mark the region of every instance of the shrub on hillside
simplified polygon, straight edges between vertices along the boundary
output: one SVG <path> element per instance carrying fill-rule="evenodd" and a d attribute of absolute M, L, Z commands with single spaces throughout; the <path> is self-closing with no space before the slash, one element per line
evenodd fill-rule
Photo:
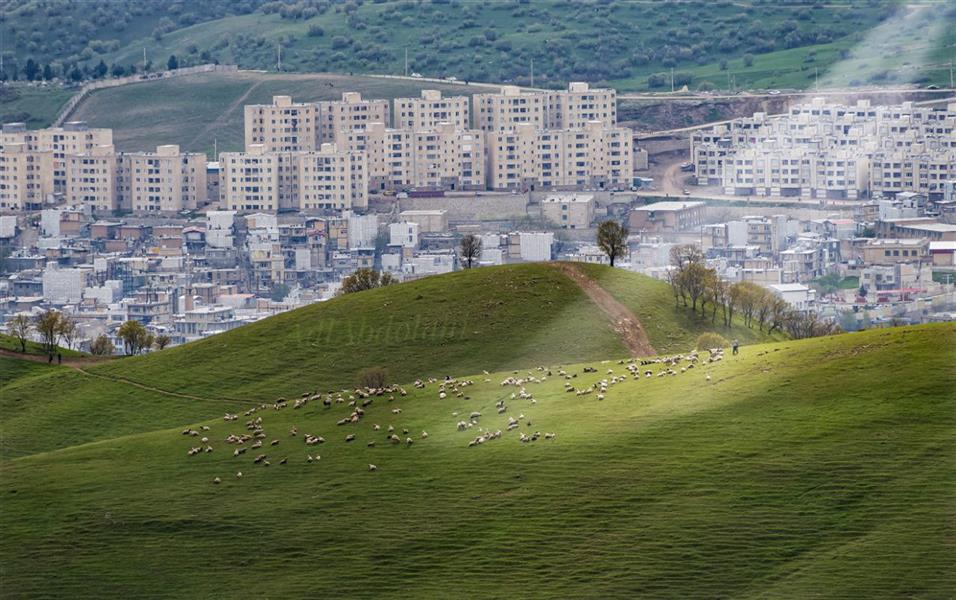
<path fill-rule="evenodd" d="M 373 389 L 383 388 L 387 385 L 388 373 L 386 369 L 382 367 L 373 367 L 362 370 L 359 374 L 359 378 L 358 382 L 361 387 L 365 387 Z"/>
<path fill-rule="evenodd" d="M 700 335 L 697 339 L 696 346 L 699 351 L 709 350 L 715 348 L 725 348 L 730 345 L 727 339 L 717 333 L 709 332 Z"/>
<path fill-rule="evenodd" d="M 339 294 L 347 294 L 389 285 L 398 282 L 392 274 L 387 272 L 382 273 L 369 268 L 363 268 L 355 271 L 354 273 L 343 279 Z"/>

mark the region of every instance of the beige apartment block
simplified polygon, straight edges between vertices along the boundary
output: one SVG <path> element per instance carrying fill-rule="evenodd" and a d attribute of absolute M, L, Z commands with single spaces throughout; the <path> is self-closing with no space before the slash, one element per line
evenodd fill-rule
<path fill-rule="evenodd" d="M 367 158 L 367 172 L 369 189 L 377 191 L 403 189 L 413 185 L 414 175 L 414 151 L 415 141 L 413 133 L 408 130 L 387 128 L 383 122 L 374 122 L 361 129 L 356 129 L 345 132 L 345 143 L 343 147 L 351 152 L 364 153 Z"/>
<path fill-rule="evenodd" d="M 48 151 L 42 152 L 29 150 L 25 143 L 10 143 L 4 145 L 0 153 L 0 211 L 17 211 L 41 208 L 48 195 L 53 193 L 53 154 Z"/>
<path fill-rule="evenodd" d="M 457 129 L 453 123 L 443 123 L 433 130 L 415 132 L 413 150 L 413 172 L 412 183 L 414 187 L 455 190 L 477 190 L 484 189 L 485 183 L 484 155 L 484 140 L 482 131 Z"/>
<path fill-rule="evenodd" d="M 368 208 L 368 180 L 366 156 L 359 152 L 340 151 L 332 144 L 323 144 L 318 152 L 305 152 L 297 155 L 299 188 L 298 192 L 299 208 L 303 210 L 326 210 L 331 209 Z"/>
<path fill-rule="evenodd" d="M 241 211 L 275 211 L 279 209 L 280 201 L 279 177 L 282 159 L 279 154 L 266 152 L 264 145 L 253 144 L 244 152 L 221 153 L 220 158 L 221 179 L 220 186 L 223 209 Z"/>
<path fill-rule="evenodd" d="M 625 189 L 632 184 L 633 174 L 632 133 L 627 128 L 607 128 L 595 120 L 582 129 L 552 130 L 536 130 L 526 123 L 512 131 L 489 132 L 486 136 L 488 187 L 497 190 L 561 190 L 584 189 Z"/>
<path fill-rule="evenodd" d="M 325 144 L 316 152 L 269 152 L 261 145 L 253 144 L 247 152 L 220 154 L 222 203 L 225 210 L 274 212 L 288 210 L 317 210 L 367 207 L 368 181 L 366 157 L 361 154 L 347 151 L 339 152 L 333 144 Z"/>
<path fill-rule="evenodd" d="M 524 124 L 530 124 L 534 130 L 548 127 L 548 110 L 552 100 L 550 92 L 526 92 L 515 86 L 502 86 L 500 93 L 476 94 L 472 97 L 475 128 L 488 132 L 511 131 Z"/>
<path fill-rule="evenodd" d="M 541 204 L 542 215 L 544 219 L 563 229 L 586 229 L 590 227 L 595 215 L 595 200 L 593 194 L 572 194 L 553 194 L 546 197 Z"/>
<path fill-rule="evenodd" d="M 872 239 L 863 248 L 863 260 L 866 265 L 882 265 L 913 262 L 930 261 L 929 246 L 929 240 L 921 238 L 908 238 L 904 239 Z"/>
<path fill-rule="evenodd" d="M 65 155 L 66 188 L 65 193 L 66 205 L 74 207 L 88 206 L 97 211 L 112 211 L 118 208 L 116 188 L 116 155 L 113 145 L 92 147 L 88 152 Z"/>
<path fill-rule="evenodd" d="M 23 123 L 15 123 L 5 124 L 0 132 L 0 146 L 16 143 L 25 144 L 28 150 L 42 152 L 50 151 L 53 156 L 53 183 L 55 192 L 64 193 L 67 186 L 66 159 L 68 155 L 76 155 L 88 153 L 99 147 L 112 145 L 112 130 L 103 128 L 89 128 L 84 121 L 67 122 L 61 127 L 36 130 L 27 130 Z"/>
<path fill-rule="evenodd" d="M 246 149 L 255 144 L 263 145 L 267 151 L 277 152 L 313 151 L 318 148 L 319 107 L 314 103 L 293 103 L 291 96 L 274 96 L 271 105 L 248 105 L 244 106 L 245 142 Z"/>
<path fill-rule="evenodd" d="M 442 97 L 441 90 L 422 90 L 420 98 L 395 98 L 394 103 L 394 122 L 396 129 L 406 129 L 414 131 L 436 129 L 441 123 L 450 123 L 458 129 L 468 129 L 470 121 L 469 100 L 467 96 Z"/>
<path fill-rule="evenodd" d="M 598 121 L 602 122 L 605 126 L 612 127 L 617 124 L 616 93 L 615 89 L 592 89 L 586 82 L 571 82 L 567 91 L 555 92 L 551 94 L 552 99 L 548 117 L 548 127 L 556 129 L 576 129 L 586 127 L 589 122 Z"/>
<path fill-rule="evenodd" d="M 123 153 L 118 160 L 121 170 L 118 187 L 121 205 L 135 212 L 176 212 L 195 208 L 206 202 L 206 155 L 199 153 L 183 153 L 177 145 L 158 146 L 155 152 Z"/>
<path fill-rule="evenodd" d="M 349 131 L 363 128 L 370 123 L 389 123 L 389 105 L 387 100 L 378 99 L 364 100 L 359 92 L 347 92 L 342 95 L 342 101 L 323 101 L 318 103 L 319 111 L 319 141 L 323 143 L 329 142 L 336 143 L 341 147 L 345 147 L 345 139 L 340 137 L 343 131 Z"/>

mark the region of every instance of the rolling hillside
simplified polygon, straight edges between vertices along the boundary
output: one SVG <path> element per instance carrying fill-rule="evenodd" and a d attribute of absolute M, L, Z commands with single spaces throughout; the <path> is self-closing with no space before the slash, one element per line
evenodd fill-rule
<path fill-rule="evenodd" d="M 198 75 L 140 83 L 97 91 L 79 106 L 70 119 L 87 121 L 90 125 L 114 128 L 114 145 L 121 151 L 133 151 L 153 148 L 157 145 L 175 143 L 187 150 L 213 153 L 215 139 L 220 152 L 243 149 L 243 108 L 244 104 L 269 103 L 274 95 L 290 95 L 298 101 L 340 100 L 344 91 L 360 91 L 365 97 L 392 99 L 396 97 L 419 96 L 422 89 L 438 89 L 449 95 L 467 95 L 490 91 L 488 87 L 330 74 L 313 74 L 305 75 L 244 72 L 232 74 L 220 73 Z"/>
<path fill-rule="evenodd" d="M 356 385 L 359 372 L 368 367 L 385 366 L 394 381 L 407 382 L 424 375 L 440 378 L 481 371 L 531 367 L 628 355 L 613 322 L 558 268 L 540 263 L 465 271 L 347 296 L 283 314 L 209 339 L 138 357 L 68 368 L 40 371 L 42 378 L 6 381 L 0 399 L 0 455 L 21 456 L 163 427 L 172 427 L 191 419 L 220 417 L 224 406 L 245 406 L 248 402 L 298 396 L 304 386 L 324 390 Z M 621 278 L 610 276 L 608 267 L 591 270 L 593 277 L 607 276 L 616 282 L 614 293 L 639 316 L 651 344 L 659 352 L 692 348 L 697 334 L 714 326 L 675 307 L 667 284 L 635 274 L 623 273 Z M 766 335 L 741 326 L 723 334 L 738 337 L 744 344 L 766 340 Z M 94 421 L 83 417 L 91 412 L 105 416 Z"/>
<path fill-rule="evenodd" d="M 5 596 L 25 598 L 65 595 L 71 597 L 299 597 L 329 594 L 346 597 L 532 597 L 944 598 L 956 591 L 952 552 L 956 506 L 956 371 L 956 326 L 946 324 L 747 346 L 736 356 L 666 376 L 634 379 L 617 360 L 567 366 L 568 380 L 555 369 L 472 375 L 473 384 L 441 399 L 437 382 L 394 399 L 376 395 L 358 424 L 335 425 L 352 410 L 344 402 L 241 414 L 255 403 L 222 403 L 216 419 L 157 422 L 153 430 L 0 462 L 0 552 Z M 260 416 L 265 446 L 234 457 L 227 435 L 249 433 L 243 422 Z M 72 418 L 91 427 L 108 427 L 112 417 L 88 405 Z M 581 390 L 611 376 L 624 376 L 604 395 L 566 393 L 565 383 Z M 485 431 L 505 430 L 509 416 L 519 418 L 519 428 L 473 447 L 468 442 Z M 23 437 L 56 435 L 25 419 L 17 424 Z M 186 455 L 206 435 L 215 452 Z M 457 432 L 455 423 L 478 411 L 473 428 Z M 392 446 L 386 438 L 388 425 L 395 426 L 402 442 Z M 305 434 L 324 436 L 325 444 L 305 446 Z M 509 377 L 536 378 L 519 386 L 501 384 Z M 288 387 L 313 391 L 312 381 L 297 380 Z M 421 364 L 404 372 L 425 377 L 431 370 Z M 535 400 L 510 397 L 523 387 Z M 225 411 L 240 413 L 235 423 L 222 420 Z M 203 432 L 195 437 L 181 435 L 184 426 Z M 485 367 L 501 365 L 488 353 Z M 252 460 L 260 452 L 272 466 Z M 518 441 L 541 431 L 536 442 Z"/>
<path fill-rule="evenodd" d="M 943 83 L 947 80 L 956 10 L 944 2 L 925 1 L 745 2 L 686 0 L 662 2 L 627 2 L 618 0 L 584 3 L 546 0 L 477 3 L 439 0 L 432 2 L 383 1 L 365 2 L 218 0 L 186 6 L 161 2 L 46 0 L 12 0 L 0 6 L 0 28 L 8 41 L 7 72 L 23 71 L 27 59 L 54 66 L 58 75 L 77 66 L 89 69 L 102 63 L 125 71 L 143 68 L 144 51 L 154 70 L 175 54 L 181 66 L 217 61 L 247 68 L 277 70 L 281 48 L 281 65 L 286 71 L 403 74 L 407 49 L 409 70 L 433 77 L 456 76 L 462 80 L 528 83 L 533 60 L 536 84 L 558 88 L 573 80 L 608 82 L 623 90 L 669 89 L 669 72 L 675 69 L 678 89 L 686 82 L 691 88 L 735 87 L 812 87 L 817 75 L 834 71 L 833 85 L 913 81 Z"/>

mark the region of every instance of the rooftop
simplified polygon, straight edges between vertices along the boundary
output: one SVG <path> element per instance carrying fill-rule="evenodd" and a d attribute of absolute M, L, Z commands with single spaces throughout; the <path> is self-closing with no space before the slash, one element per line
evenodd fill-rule
<path fill-rule="evenodd" d="M 633 210 L 646 211 L 676 211 L 700 207 L 704 206 L 704 202 L 692 202 L 670 201 L 662 201 L 643 206 L 637 207 Z"/>

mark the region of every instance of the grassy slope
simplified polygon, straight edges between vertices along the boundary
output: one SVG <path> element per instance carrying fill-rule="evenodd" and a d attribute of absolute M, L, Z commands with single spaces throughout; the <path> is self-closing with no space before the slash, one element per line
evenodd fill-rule
<path fill-rule="evenodd" d="M 83 367 L 97 379 L 67 369 L 57 370 L 45 380 L 5 385 L 0 404 L 7 455 L 21 455 L 153 429 L 147 425 L 172 426 L 188 419 L 220 417 L 232 399 L 263 401 L 280 395 L 297 396 L 304 386 L 326 389 L 356 384 L 356 373 L 369 366 L 386 365 L 394 381 L 409 381 L 423 375 L 438 376 L 621 356 L 626 352 L 603 315 L 561 272 L 541 264 L 478 269 L 354 295 L 291 312 L 213 338 L 145 356 Z M 696 333 L 682 334 L 682 328 L 700 328 L 682 312 L 674 312 L 668 286 L 649 278 L 622 272 L 613 291 L 640 314 L 652 317 L 644 322 L 653 345 L 665 349 L 692 347 Z M 228 402 L 187 400 L 139 390 L 101 377 L 129 379 L 154 388 Z M 94 423 L 80 417 L 93 407 L 111 417 Z M 598 267 L 592 271 L 599 275 L 610 269 Z M 56 397 L 53 411 L 45 402 Z M 28 432 L 42 429 L 43 436 Z"/>
<path fill-rule="evenodd" d="M 539 264 L 461 272 L 353 295 L 286 313 L 225 334 L 149 356 L 95 368 L 96 372 L 118 375 L 167 389 L 214 397 L 238 397 L 266 399 L 283 394 L 298 394 L 303 384 L 326 390 L 356 383 L 356 373 L 369 366 L 387 366 L 394 380 L 405 381 L 420 376 L 424 370 L 435 377 L 484 369 L 537 364 L 551 360 L 581 360 L 624 354 L 622 346 L 603 318 L 574 284 L 555 269 Z"/>
<path fill-rule="evenodd" d="M 173 427 L 191 419 L 219 417 L 235 403 L 176 398 L 124 384 L 83 374 L 72 368 L 47 365 L 0 356 L 0 457 L 5 459 L 146 431 L 160 427 Z"/>
<path fill-rule="evenodd" d="M 209 74 L 154 81 L 97 91 L 79 107 L 71 118 L 88 121 L 91 125 L 114 128 L 114 144 L 123 151 L 150 149 L 160 144 L 174 143 L 191 151 L 213 152 L 214 140 L 218 140 L 219 151 L 241 150 L 243 146 L 243 104 L 270 103 L 273 95 L 290 95 L 297 101 L 339 100 L 343 91 L 360 91 L 365 97 L 391 99 L 396 97 L 419 96 L 421 89 L 439 89 L 448 95 L 470 95 L 477 92 L 486 92 L 490 88 L 329 74 L 303 75 L 286 75 L 255 73 Z"/>
<path fill-rule="evenodd" d="M 728 329 L 719 324 L 720 312 L 717 326 L 710 319 L 701 317 L 684 308 L 675 309 L 673 297 L 667 284 L 659 281 L 647 281 L 642 285 L 635 285 L 635 275 L 626 271 L 595 265 L 578 265 L 583 269 L 604 288 L 635 313 L 658 352 L 682 352 L 694 347 L 698 336 L 704 332 L 715 331 L 730 340 L 737 338 L 742 345 L 766 341 L 768 336 L 757 330 L 746 327 L 736 318 L 734 326 Z"/>
<path fill-rule="evenodd" d="M 209 339 L 159 353 L 92 368 L 91 372 L 120 376 L 166 389 L 210 397 L 270 398 L 275 395 L 299 393 L 302 384 L 324 389 L 356 384 L 355 376 L 363 367 L 387 366 L 394 381 L 407 381 L 424 374 L 437 377 L 479 371 L 622 356 L 625 352 L 604 316 L 565 275 L 542 263 L 481 269 L 421 280 L 389 289 L 366 292 L 301 309 Z M 645 324 L 653 346 L 690 348 L 700 326 L 691 322 L 684 311 L 675 312 L 669 289 L 664 283 L 631 273 L 609 274 L 610 268 L 596 268 L 592 272 L 609 276 L 616 284 L 615 293 L 626 295 L 635 308 L 650 318 Z M 694 333 L 682 333 L 689 326 Z"/>
<path fill-rule="evenodd" d="M 270 597 L 308 596 L 323 588 L 348 597 L 520 596 L 525 597 L 740 597 L 744 598 L 949 597 L 956 588 L 952 559 L 956 476 L 956 374 L 953 370 L 956 327 L 946 324 L 747 347 L 742 355 L 674 377 L 630 381 L 612 387 L 605 401 L 563 393 L 558 378 L 527 386 L 539 402 L 509 401 L 509 414 L 525 413 L 535 424 L 520 430 L 557 431 L 557 439 L 520 445 L 515 431 L 477 448 L 465 447 L 473 433 L 455 432 L 453 412 L 484 411 L 483 426 L 502 429 L 506 416 L 494 416 L 493 401 L 515 389 L 498 386 L 502 373 L 467 390 L 472 399 L 438 400 L 435 386 L 391 403 L 377 398 L 359 425 L 335 427 L 346 406 L 262 412 L 267 433 L 283 442 L 269 451 L 272 467 L 253 466 L 250 454 L 235 459 L 221 438 L 245 427 L 210 420 L 215 453 L 187 458 L 189 442 L 176 428 L 3 462 L 0 556 L 6 596 L 30 599 L 55 591 L 73 597 L 224 597 L 241 588 L 247 594 Z M 365 447 L 366 440 L 385 438 L 372 423 L 431 433 L 411 447 Z M 305 463 L 306 447 L 286 433 L 292 425 L 327 438 L 318 463 Z M 578 374 L 577 386 L 604 377 L 605 364 L 598 375 Z M 359 434 L 354 447 L 343 443 L 345 433 Z"/>
<path fill-rule="evenodd" d="M 798 19 L 802 7 L 796 4 L 765 4 L 747 9 L 744 3 L 673 4 L 665 9 L 643 2 L 620 2 L 611 7 L 581 10 L 575 3 L 538 2 L 533 13 L 502 2 L 473 6 L 478 11 L 473 28 L 457 30 L 462 21 L 460 9 L 435 5 L 429 13 L 412 11 L 388 16 L 389 4 L 365 3 L 356 12 L 367 27 L 357 30 L 350 28 L 344 14 L 332 11 L 305 21 L 282 19 L 277 15 L 255 14 L 229 17 L 178 30 L 157 41 L 151 38 L 137 41 L 108 56 L 106 62 L 117 61 L 123 64 L 140 61 L 144 45 L 152 56 L 186 56 L 191 46 L 200 50 L 214 47 L 219 40 L 234 40 L 240 36 L 261 37 L 265 43 L 240 47 L 229 45 L 213 51 L 221 62 L 236 62 L 244 67 L 275 68 L 277 39 L 293 39 L 284 44 L 283 61 L 288 68 L 303 70 L 330 70 L 402 74 L 404 67 L 404 49 L 410 49 L 410 69 L 431 76 L 450 74 L 477 80 L 499 81 L 513 77 L 513 65 L 527 65 L 532 57 L 536 60 L 537 81 L 561 86 L 565 82 L 551 71 L 558 65 L 626 59 L 633 50 L 654 49 L 666 44 L 689 45 L 720 38 L 740 24 L 760 23 L 763 32 L 771 32 L 786 20 L 796 19 L 803 30 L 835 27 L 839 34 L 837 50 L 860 41 L 862 33 L 877 25 L 876 10 L 855 12 L 851 2 L 834 2 L 811 11 L 809 21 Z M 614 82 L 624 90 L 645 89 L 647 75 L 669 70 L 658 60 L 646 64 L 625 60 L 619 66 L 631 72 L 629 77 Z M 799 53 L 785 53 L 781 71 L 797 71 L 806 52 L 821 50 L 817 65 L 823 70 L 840 58 L 827 44 L 804 45 Z M 384 51 L 383 57 L 372 64 L 364 63 L 352 48 L 334 49 L 331 41 L 338 36 L 353 40 L 358 48 L 378 47 Z M 615 35 L 625 34 L 630 43 L 619 53 L 604 56 L 605 46 L 580 43 L 609 32 Z M 712 64 L 703 68 L 716 70 L 720 59 L 741 59 L 747 48 L 740 48 L 727 53 L 712 51 Z M 494 28 L 497 42 L 477 46 L 469 45 L 470 37 L 481 37 L 487 28 Z M 680 72 L 697 72 L 700 66 L 692 60 L 681 60 L 675 67 Z M 737 79 L 740 86 L 758 84 L 748 69 L 741 69 Z M 320 25 L 326 33 L 319 38 L 306 35 L 311 25 Z M 693 21 L 702 31 L 689 36 L 684 30 Z M 572 29 L 580 38 L 565 38 Z M 405 14 L 410 19 L 395 27 Z M 808 87 L 806 78 L 796 87 Z M 508 43 L 508 49 L 502 50 L 499 43 Z M 713 83 L 724 84 L 723 77 Z"/>
<path fill-rule="evenodd" d="M 20 343 L 16 338 L 6 334 L 0 334 L 0 348 L 20 352 Z M 45 355 L 44 347 L 39 342 L 28 341 L 26 348 L 27 354 L 38 355 Z M 88 356 L 83 352 L 63 348 L 58 346 L 58 352 L 65 357 L 73 357 Z"/>
<path fill-rule="evenodd" d="M 38 128 L 48 126 L 75 91 L 53 86 L 37 88 L 19 85 L 0 90 L 0 123 L 15 122 L 25 122 L 29 128 Z"/>

